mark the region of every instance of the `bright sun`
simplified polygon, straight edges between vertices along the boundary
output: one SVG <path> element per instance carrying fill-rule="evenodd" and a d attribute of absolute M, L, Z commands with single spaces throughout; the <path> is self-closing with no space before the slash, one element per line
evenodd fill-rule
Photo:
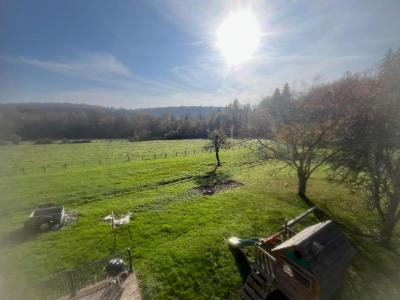
<path fill-rule="evenodd" d="M 217 31 L 217 47 L 221 52 L 224 58 L 229 65 L 239 65 L 251 59 L 259 46 L 261 37 L 261 31 L 256 18 L 250 10 L 240 10 L 242 11 L 233 12 L 222 22 Z"/>

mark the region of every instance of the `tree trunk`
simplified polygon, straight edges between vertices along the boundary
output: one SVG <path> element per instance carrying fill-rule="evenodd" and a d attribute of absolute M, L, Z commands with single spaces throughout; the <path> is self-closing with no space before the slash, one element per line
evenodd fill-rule
<path fill-rule="evenodd" d="M 379 239 L 380 244 L 385 247 L 390 248 L 391 244 L 391 240 L 396 223 L 395 215 L 391 211 L 388 215 L 388 213 L 385 214 L 385 218 L 383 221 L 381 218 L 381 223 Z"/>
<path fill-rule="evenodd" d="M 384 211 L 380 210 L 381 211 L 380 218 L 381 221 L 380 226 L 380 230 L 379 241 L 381 245 L 385 247 L 390 248 L 391 244 L 391 241 L 395 227 L 399 220 L 398 213 L 398 208 L 400 201 L 400 188 L 396 187 L 394 191 L 389 197 L 389 200 L 386 207 Z"/>
<path fill-rule="evenodd" d="M 218 146 L 215 150 L 217 162 L 217 165 L 218 167 L 221 166 L 219 155 L 219 150 Z"/>
<path fill-rule="evenodd" d="M 385 247 L 390 248 L 391 244 L 391 240 L 393 231 L 393 229 L 388 228 L 384 228 L 387 227 L 382 225 L 382 227 L 380 231 L 379 240 L 380 244 Z"/>
<path fill-rule="evenodd" d="M 303 173 L 299 171 L 298 174 L 298 195 L 303 198 L 307 198 L 306 195 L 307 182 L 307 178 Z"/>

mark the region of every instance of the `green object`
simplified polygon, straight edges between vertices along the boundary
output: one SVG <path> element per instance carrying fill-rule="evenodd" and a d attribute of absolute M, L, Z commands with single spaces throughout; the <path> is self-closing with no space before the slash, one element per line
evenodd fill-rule
<path fill-rule="evenodd" d="M 306 269 L 309 269 L 309 267 L 308 263 L 304 259 L 298 258 L 295 254 L 293 250 L 289 250 L 285 252 L 286 257 L 293 261 L 299 265 Z"/>

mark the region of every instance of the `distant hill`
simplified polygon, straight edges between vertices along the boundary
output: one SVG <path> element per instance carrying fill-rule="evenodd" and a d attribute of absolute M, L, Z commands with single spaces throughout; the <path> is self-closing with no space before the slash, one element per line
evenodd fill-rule
<path fill-rule="evenodd" d="M 196 117 L 203 116 L 207 116 L 215 112 L 223 110 L 223 107 L 203 106 L 178 106 L 174 107 L 165 107 L 153 108 L 135 109 L 135 111 L 148 113 L 155 116 L 161 116 L 165 114 L 169 114 L 177 118 L 185 116 L 191 116 Z"/>

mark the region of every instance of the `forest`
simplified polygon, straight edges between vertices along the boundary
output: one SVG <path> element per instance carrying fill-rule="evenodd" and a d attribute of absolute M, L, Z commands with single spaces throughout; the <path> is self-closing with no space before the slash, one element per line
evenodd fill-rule
<path fill-rule="evenodd" d="M 82 104 L 54 103 L 0 104 L 0 126 L 1 130 L 0 137 L 3 141 L 18 142 L 19 140 L 54 139 L 104 139 L 127 138 L 135 140 L 172 139 L 199 138 L 207 138 L 209 128 L 228 128 L 237 125 L 232 132 L 235 136 L 244 134 L 243 122 L 247 123 L 253 110 L 249 105 L 242 107 L 237 100 L 225 108 L 213 107 L 182 107 L 132 110 L 124 109 L 107 108 Z"/>

